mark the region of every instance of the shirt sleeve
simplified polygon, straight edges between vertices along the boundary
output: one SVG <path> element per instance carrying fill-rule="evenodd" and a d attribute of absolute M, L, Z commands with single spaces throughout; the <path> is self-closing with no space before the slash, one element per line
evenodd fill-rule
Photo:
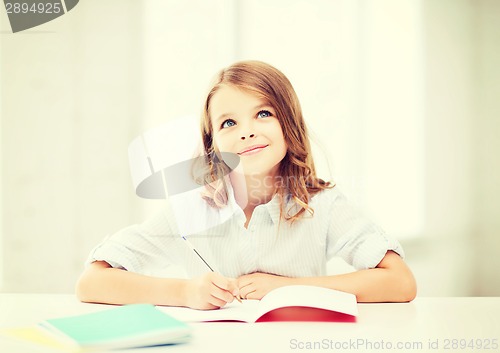
<path fill-rule="evenodd" d="M 108 236 L 92 250 L 86 262 L 86 267 L 95 261 L 105 261 L 113 267 L 124 269 L 128 271 L 140 273 L 146 273 L 151 269 L 156 270 L 165 268 L 172 264 L 172 260 L 168 253 L 169 246 L 175 237 L 176 232 L 171 225 L 167 212 L 165 209 L 141 224 L 129 226 L 113 234 Z"/>
<path fill-rule="evenodd" d="M 372 268 L 376 267 L 384 257 L 387 251 L 392 250 L 404 258 L 404 253 L 402 248 L 398 241 L 387 235 L 383 229 L 374 223 L 353 206 L 340 191 L 337 190 L 331 205 L 330 218 L 328 227 L 327 244 L 327 258 L 328 260 L 335 256 L 341 257 L 349 264 L 358 270 Z"/>

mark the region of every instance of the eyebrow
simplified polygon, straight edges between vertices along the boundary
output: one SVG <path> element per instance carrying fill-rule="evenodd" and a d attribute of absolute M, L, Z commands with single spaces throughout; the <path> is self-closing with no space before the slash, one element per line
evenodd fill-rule
<path fill-rule="evenodd" d="M 217 123 L 230 116 L 234 115 L 234 113 L 225 113 L 223 114 L 222 114 L 217 118 L 214 121 L 214 123 Z M 267 107 L 273 109 L 274 109 L 271 105 L 267 103 L 263 103 L 253 108 L 252 111 L 254 111 Z"/>

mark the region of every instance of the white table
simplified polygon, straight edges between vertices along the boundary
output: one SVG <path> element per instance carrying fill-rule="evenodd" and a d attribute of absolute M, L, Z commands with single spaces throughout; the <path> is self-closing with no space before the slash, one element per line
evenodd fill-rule
<path fill-rule="evenodd" d="M 289 322 L 255 323 L 257 324 L 220 322 L 212 323 L 193 323 L 193 336 L 189 343 L 178 345 L 128 350 L 124 351 L 129 353 L 144 352 L 154 353 L 161 352 L 250 352 L 254 353 L 267 352 L 333 352 L 337 351 L 360 352 L 500 352 L 500 298 L 418 298 L 411 303 L 395 304 L 359 304 L 359 315 L 356 323 L 311 323 Z M 86 313 L 106 309 L 105 305 L 81 303 L 72 295 L 36 294 L 0 294 L 0 328 L 34 325 L 45 319 Z M 0 353 L 48 352 L 49 350 L 11 340 L 0 338 Z M 468 346 L 461 349 L 461 344 L 475 344 L 474 349 Z M 478 349 L 478 344 L 482 344 L 482 349 Z M 484 348 L 489 342 L 489 349 Z"/>

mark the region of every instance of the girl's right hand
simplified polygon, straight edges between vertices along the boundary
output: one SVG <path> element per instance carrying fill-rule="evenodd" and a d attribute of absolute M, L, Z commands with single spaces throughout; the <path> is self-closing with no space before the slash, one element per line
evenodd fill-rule
<path fill-rule="evenodd" d="M 239 288 L 236 280 L 227 278 L 218 273 L 210 272 L 202 276 L 189 280 L 187 285 L 186 300 L 187 306 L 194 309 L 208 310 L 217 309 L 233 301 L 235 296 L 239 295 Z"/>

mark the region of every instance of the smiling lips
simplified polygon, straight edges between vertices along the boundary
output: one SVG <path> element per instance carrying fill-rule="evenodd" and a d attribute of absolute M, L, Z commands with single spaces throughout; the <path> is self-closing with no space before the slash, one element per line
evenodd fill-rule
<path fill-rule="evenodd" d="M 239 152 L 238 151 L 238 155 L 244 155 L 242 156 L 252 155 L 258 153 L 266 148 L 269 145 L 254 145 L 246 148 Z"/>

